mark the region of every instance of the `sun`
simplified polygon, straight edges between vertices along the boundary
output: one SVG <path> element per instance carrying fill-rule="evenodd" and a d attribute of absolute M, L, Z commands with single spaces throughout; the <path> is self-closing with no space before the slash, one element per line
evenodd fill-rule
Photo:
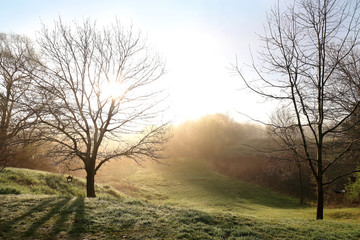
<path fill-rule="evenodd" d="M 101 94 L 106 100 L 111 99 L 116 100 L 114 99 L 119 99 L 123 94 L 123 88 L 119 82 L 113 81 L 107 81 L 102 85 L 101 90 Z"/>

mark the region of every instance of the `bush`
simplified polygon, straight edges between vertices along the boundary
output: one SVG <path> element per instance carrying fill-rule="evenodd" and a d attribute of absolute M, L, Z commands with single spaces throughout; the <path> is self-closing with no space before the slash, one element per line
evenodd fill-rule
<path fill-rule="evenodd" d="M 353 177 L 356 177 L 356 181 L 355 182 L 349 181 L 349 185 L 348 183 L 345 188 L 346 190 L 346 195 L 347 199 L 353 202 L 354 203 L 360 203 L 360 173 L 358 173 Z"/>

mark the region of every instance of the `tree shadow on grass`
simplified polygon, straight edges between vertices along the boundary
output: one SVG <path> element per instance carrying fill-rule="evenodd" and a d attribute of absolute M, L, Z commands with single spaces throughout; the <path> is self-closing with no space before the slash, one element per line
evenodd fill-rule
<path fill-rule="evenodd" d="M 50 219 L 56 214 L 58 214 L 63 207 L 69 202 L 71 198 L 70 197 L 66 197 L 61 200 L 56 202 L 55 204 L 51 206 L 47 206 L 48 213 L 44 215 L 40 218 L 34 221 L 28 229 L 24 234 L 25 237 L 34 236 L 39 228 L 40 228 Z"/>
<path fill-rule="evenodd" d="M 80 197 L 77 197 L 72 199 L 69 206 L 66 206 L 66 209 L 62 209 L 59 213 L 59 217 L 57 221 L 55 223 L 51 232 L 49 235 L 50 238 L 53 239 L 59 234 L 63 231 L 68 231 L 67 234 L 69 234 L 72 238 L 76 239 L 80 238 L 81 234 L 85 231 L 84 214 L 84 210 L 85 206 L 84 202 L 84 198 Z M 72 224 L 72 226 L 71 230 L 69 230 L 70 228 L 67 224 Z M 71 215 L 75 215 L 72 218 Z"/>
<path fill-rule="evenodd" d="M 33 223 L 24 234 L 25 237 L 32 236 L 36 236 L 39 228 L 43 227 L 45 223 L 54 217 L 56 220 L 52 225 L 51 231 L 46 234 L 48 239 L 55 239 L 62 236 L 58 236 L 62 232 L 66 235 L 62 237 L 67 237 L 73 239 L 80 239 L 82 234 L 86 231 L 85 226 L 85 217 L 84 219 L 85 207 L 84 198 L 80 197 L 66 197 L 52 206 L 49 206 L 49 210 L 48 213 Z"/>
<path fill-rule="evenodd" d="M 80 239 L 82 235 L 86 230 L 85 217 L 84 218 L 85 208 L 84 198 L 80 197 L 52 197 L 50 198 L 42 199 L 41 202 L 35 202 L 27 205 L 27 211 L 23 214 L 19 211 L 13 219 L 6 221 L 0 222 L 0 239 L 26 239 L 30 238 L 43 239 L 64 239 L 62 238 Z"/>
<path fill-rule="evenodd" d="M 13 226 L 18 222 L 39 212 L 42 212 L 44 208 L 47 208 L 54 200 L 52 197 L 51 199 L 47 199 L 41 202 L 40 203 L 29 210 L 27 211 L 23 214 L 11 220 L 0 223 L 0 237 L 5 237 L 2 235 L 6 235 L 6 233 L 14 231 L 13 230 Z"/>

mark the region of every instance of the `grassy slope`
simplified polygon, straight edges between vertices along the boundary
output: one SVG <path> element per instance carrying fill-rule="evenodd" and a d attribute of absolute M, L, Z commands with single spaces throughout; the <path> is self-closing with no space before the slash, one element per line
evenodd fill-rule
<path fill-rule="evenodd" d="M 268 218 L 271 222 L 274 218 L 286 220 L 291 219 L 298 219 L 311 220 L 315 218 L 315 208 L 309 205 L 300 205 L 297 199 L 292 198 L 279 194 L 268 189 L 257 185 L 239 180 L 235 180 L 209 170 L 205 162 L 183 159 L 171 163 L 168 165 L 153 165 L 142 167 L 132 168 L 130 172 L 127 176 L 120 178 L 114 178 L 111 176 L 123 176 L 127 174 L 114 172 L 100 179 L 100 180 L 138 198 L 159 204 L 166 204 L 187 207 L 201 210 L 209 212 L 219 212 L 245 216 Z M 356 223 L 360 223 L 360 209 L 356 208 L 348 209 L 325 209 L 325 219 L 329 221 L 335 221 L 339 220 Z"/>
<path fill-rule="evenodd" d="M 83 199 L 84 181 L 78 180 L 70 184 L 64 182 L 64 176 L 26 170 L 8 169 L 0 174 L 0 189 L 15 189 L 27 195 L 0 195 L 0 239 L 62 239 L 66 238 L 79 239 L 241 239 L 358 239 L 360 235 L 360 223 L 354 223 L 360 214 L 354 211 L 342 210 L 332 210 L 339 219 L 350 215 L 350 222 L 334 221 L 334 217 L 322 222 L 313 220 L 313 207 L 300 208 L 295 200 L 276 194 L 266 189 L 238 181 L 234 181 L 205 169 L 199 164 L 181 164 L 170 167 L 161 166 L 155 167 L 139 168 L 122 179 L 122 186 L 127 186 L 126 190 L 133 195 L 148 201 L 142 201 L 121 197 L 119 193 L 108 187 L 98 186 L 99 199 Z M 56 195 L 28 195 L 50 193 Z M 192 210 L 186 207 L 196 208 L 201 210 Z M 67 192 L 67 196 L 59 196 Z M 158 205 L 164 202 L 168 205 Z M 50 184 L 53 180 L 57 184 Z"/>
<path fill-rule="evenodd" d="M 83 179 L 74 177 L 72 182 L 68 183 L 65 175 L 26 169 L 6 168 L 0 174 L 0 194 L 6 194 L 10 193 L 17 194 L 32 194 L 39 195 L 43 194 L 48 195 L 73 196 L 86 197 L 86 183 Z M 99 197 L 110 197 L 121 198 L 121 194 L 113 188 L 109 186 L 96 185 L 96 192 Z"/>

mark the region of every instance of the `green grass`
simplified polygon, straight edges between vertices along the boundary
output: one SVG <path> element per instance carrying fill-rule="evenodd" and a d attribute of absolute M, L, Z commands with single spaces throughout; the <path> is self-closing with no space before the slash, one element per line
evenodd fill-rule
<path fill-rule="evenodd" d="M 232 179 L 228 177 L 210 170 L 210 168 L 205 161 L 196 161 L 188 159 L 181 159 L 165 165 L 151 165 L 143 167 L 135 167 L 136 171 L 132 168 L 131 173 L 122 178 L 114 179 L 101 179 L 105 182 L 113 183 L 122 192 L 122 186 L 126 186 L 126 192 L 132 196 L 158 204 L 163 204 L 186 207 L 211 212 L 257 217 L 271 221 L 275 219 L 278 221 L 299 220 L 314 220 L 316 215 L 316 210 L 310 203 L 303 205 L 299 204 L 299 200 L 291 197 L 274 192 L 267 188 L 251 183 Z M 343 221 L 355 223 L 360 223 L 360 208 L 354 208 L 340 209 L 332 208 L 325 208 L 325 221 Z M 125 174 L 118 174 L 114 171 L 113 175 L 121 176 Z M 122 182 L 118 186 L 115 182 Z"/>
<path fill-rule="evenodd" d="M 310 205 L 300 206 L 297 200 L 271 191 L 267 189 L 250 183 L 234 180 L 210 170 L 203 162 L 186 160 L 171 162 L 170 166 L 156 165 L 118 169 L 112 167 L 113 172 L 98 176 L 99 181 L 107 182 L 120 190 L 122 194 L 107 186 L 97 185 L 98 198 L 92 199 L 84 198 L 85 182 L 77 177 L 73 183 L 67 183 L 64 175 L 57 175 L 35 171 L 9 168 L 0 173 L 0 189 L 5 189 L 0 197 L 0 239 L 360 239 L 360 209 L 325 209 L 325 221 L 315 221 L 315 209 Z M 115 178 L 116 171 L 128 172 Z M 125 196 L 125 192 L 132 197 Z"/>
<path fill-rule="evenodd" d="M 330 222 L 300 221 L 290 223 L 275 221 L 268 221 L 260 218 L 218 213 L 209 213 L 202 211 L 147 203 L 142 201 L 106 199 L 99 198 L 89 199 L 77 197 L 42 196 L 20 195 L 7 195 L 0 199 L 1 212 L 0 221 L 0 238 L 5 239 L 357 239 L 360 235 L 360 230 L 352 224 Z"/>
<path fill-rule="evenodd" d="M 86 183 L 83 179 L 74 177 L 72 182 L 67 182 L 67 175 L 57 174 L 45 172 L 26 169 L 6 168 L 0 174 L 0 195 L 9 194 L 25 194 L 48 195 L 73 196 L 86 197 Z M 122 196 L 120 193 L 110 186 L 96 185 L 96 192 L 99 197 L 110 197 L 121 198 Z"/>

